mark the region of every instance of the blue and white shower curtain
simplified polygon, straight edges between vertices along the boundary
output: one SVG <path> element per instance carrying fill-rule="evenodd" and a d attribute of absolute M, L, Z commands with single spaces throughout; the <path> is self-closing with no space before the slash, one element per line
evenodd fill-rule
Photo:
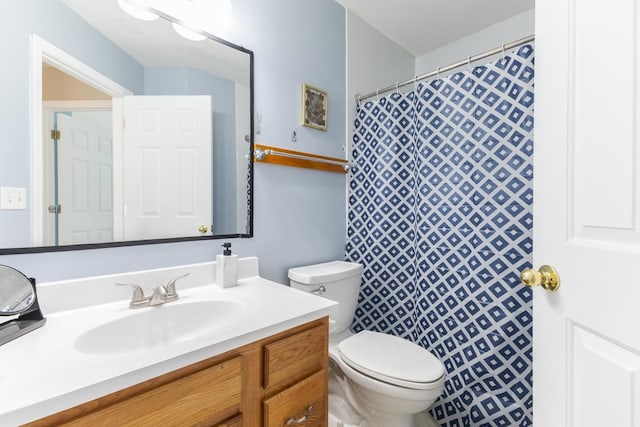
<path fill-rule="evenodd" d="M 347 259 L 364 265 L 363 281 L 353 331 L 373 330 L 405 337 L 434 353 L 445 365 L 447 376 L 443 394 L 430 410 L 443 427 L 466 426 L 531 426 L 532 420 L 532 297 L 530 289 L 518 283 L 520 270 L 531 266 L 532 247 L 533 109 L 534 46 L 527 44 L 491 63 L 418 85 L 409 93 L 393 93 L 362 104 L 357 112 L 352 150 L 353 171 L 349 183 Z"/>

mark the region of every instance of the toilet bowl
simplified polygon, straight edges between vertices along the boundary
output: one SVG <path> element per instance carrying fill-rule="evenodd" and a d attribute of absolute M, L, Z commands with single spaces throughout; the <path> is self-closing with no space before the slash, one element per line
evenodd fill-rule
<path fill-rule="evenodd" d="M 290 284 L 294 288 L 315 294 L 339 302 L 338 308 L 329 315 L 331 325 L 329 351 L 330 364 L 329 385 L 330 394 L 329 405 L 330 420 L 336 420 L 336 425 L 378 427 L 408 427 L 416 425 L 416 415 L 425 411 L 442 393 L 445 377 L 444 366 L 436 357 L 422 347 L 400 337 L 373 331 L 362 331 L 354 334 L 349 329 L 356 307 L 362 272 L 361 264 L 339 261 L 325 263 L 289 269 Z"/>

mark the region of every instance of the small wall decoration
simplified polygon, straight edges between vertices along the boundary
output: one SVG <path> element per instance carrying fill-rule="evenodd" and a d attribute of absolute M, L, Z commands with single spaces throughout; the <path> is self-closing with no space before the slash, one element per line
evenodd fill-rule
<path fill-rule="evenodd" d="M 325 131 L 327 130 L 328 98 L 327 92 L 303 83 L 302 98 L 302 125 Z"/>

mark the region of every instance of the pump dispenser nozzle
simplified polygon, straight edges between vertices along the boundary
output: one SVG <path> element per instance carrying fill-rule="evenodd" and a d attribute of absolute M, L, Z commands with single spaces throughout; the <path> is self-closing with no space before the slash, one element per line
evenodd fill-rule
<path fill-rule="evenodd" d="M 231 243 L 229 242 L 227 242 L 222 245 L 221 246 L 226 249 L 224 249 L 223 254 L 224 256 L 228 256 L 232 255 L 231 247 Z"/>

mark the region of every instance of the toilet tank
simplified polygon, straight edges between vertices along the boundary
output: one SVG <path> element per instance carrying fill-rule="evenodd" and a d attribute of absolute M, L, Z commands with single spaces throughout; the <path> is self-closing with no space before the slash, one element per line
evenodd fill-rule
<path fill-rule="evenodd" d="M 342 261 L 333 261 L 324 263 L 298 267 L 289 269 L 288 275 L 291 287 L 307 292 L 311 292 L 322 297 L 338 302 L 338 307 L 330 315 L 330 319 L 335 322 L 335 332 L 339 333 L 347 329 L 353 320 L 357 303 L 363 268 L 361 264 Z"/>

